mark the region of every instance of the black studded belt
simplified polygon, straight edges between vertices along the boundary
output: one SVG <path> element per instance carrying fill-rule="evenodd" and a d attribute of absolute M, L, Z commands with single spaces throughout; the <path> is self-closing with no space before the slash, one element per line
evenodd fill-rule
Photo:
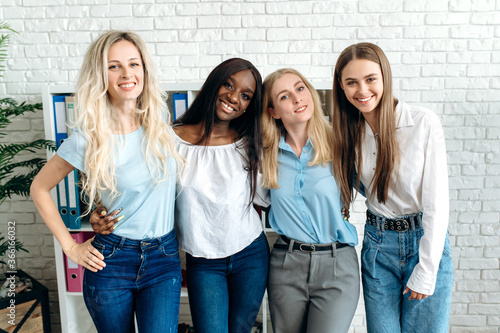
<path fill-rule="evenodd" d="M 421 222 L 422 212 L 406 216 L 402 218 L 391 219 L 378 216 L 372 213 L 371 211 L 367 210 L 367 223 L 368 223 L 378 228 L 380 224 L 380 226 L 385 230 L 395 231 L 400 232 L 405 232 L 411 228 L 412 220 L 415 228 L 421 227 Z M 381 222 L 377 223 L 377 219 Z"/>

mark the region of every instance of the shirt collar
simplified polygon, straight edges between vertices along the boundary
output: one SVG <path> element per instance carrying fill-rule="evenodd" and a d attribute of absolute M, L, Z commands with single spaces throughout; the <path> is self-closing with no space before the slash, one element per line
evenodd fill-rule
<path fill-rule="evenodd" d="M 279 146 L 280 149 L 292 152 L 295 154 L 295 153 L 288 143 L 285 142 L 285 133 L 283 133 L 280 139 Z M 308 137 L 305 147 L 309 150 L 311 149 L 309 148 L 313 148 Z"/>
<path fill-rule="evenodd" d="M 396 127 L 397 129 L 405 127 L 410 127 L 414 125 L 414 123 L 410 110 L 410 106 L 406 103 L 400 100 L 399 100 L 395 110 L 396 116 Z M 365 133 L 374 136 L 374 135 L 370 127 L 366 121 L 365 122 Z"/>
<path fill-rule="evenodd" d="M 399 100 L 395 110 L 396 114 L 396 128 L 409 127 L 413 126 L 414 124 L 413 118 L 412 118 L 409 105 L 404 102 L 400 100 Z"/>

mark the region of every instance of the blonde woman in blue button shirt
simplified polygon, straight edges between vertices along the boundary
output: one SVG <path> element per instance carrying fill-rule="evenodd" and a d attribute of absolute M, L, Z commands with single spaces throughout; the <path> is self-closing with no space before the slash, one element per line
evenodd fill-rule
<path fill-rule="evenodd" d="M 267 76 L 264 82 L 262 126 L 264 147 L 263 172 L 263 186 L 271 190 L 271 206 L 269 217 L 271 226 L 279 235 L 271 254 L 268 288 L 271 317 L 274 332 L 281 333 L 318 332 L 331 332 L 340 333 L 348 331 L 358 303 L 360 282 L 358 259 L 354 247 L 358 242 L 356 230 L 343 216 L 343 203 L 333 175 L 331 145 L 332 130 L 323 114 L 318 93 L 300 73 L 292 69 L 281 69 Z"/>

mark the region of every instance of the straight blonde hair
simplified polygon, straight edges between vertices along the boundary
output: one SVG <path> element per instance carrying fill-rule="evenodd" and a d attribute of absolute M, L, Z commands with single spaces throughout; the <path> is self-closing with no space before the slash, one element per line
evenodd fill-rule
<path fill-rule="evenodd" d="M 377 154 L 375 174 L 370 184 L 363 184 L 367 186 L 373 185 L 372 197 L 376 192 L 378 202 L 385 203 L 388 196 L 388 190 L 391 185 L 391 176 L 399 161 L 400 153 L 396 135 L 396 118 L 395 107 L 398 101 L 393 96 L 391 67 L 385 54 L 377 45 L 370 43 L 359 43 L 347 47 L 339 56 L 335 68 L 333 87 L 333 108 L 332 127 L 337 135 L 333 136 L 333 159 L 339 163 L 334 164 L 334 174 L 340 189 L 343 202 L 348 206 L 354 199 L 353 185 L 353 176 L 356 171 L 359 176 L 362 160 L 362 142 L 364 137 L 365 121 L 360 111 L 348 101 L 340 84 L 342 77 L 342 72 L 349 62 L 356 59 L 365 59 L 379 64 L 382 73 L 384 89 L 383 94 L 378 106 L 378 120 L 379 132 L 377 136 Z M 359 177 L 356 186 L 359 190 Z"/>
<path fill-rule="evenodd" d="M 108 55 L 110 47 L 117 42 L 124 40 L 128 41 L 135 45 L 141 55 L 144 71 L 144 88 L 137 100 L 135 115 L 139 123 L 143 126 L 145 133 L 142 144 L 147 165 L 150 173 L 157 183 L 165 181 L 168 176 L 167 159 L 172 156 L 177 163 L 179 172 L 184 167 L 184 160 L 176 151 L 173 131 L 170 126 L 170 118 L 166 103 L 166 93 L 160 89 L 152 59 L 142 38 L 133 32 L 112 30 L 103 34 L 94 41 L 87 50 L 79 76 L 76 94 L 76 121 L 75 126 L 87 140 L 84 166 L 85 176 L 82 182 L 82 186 L 87 198 L 89 205 L 85 214 L 90 212 L 92 204 L 100 201 L 100 190 L 110 190 L 112 198 L 119 195 L 116 188 L 115 161 L 117 148 L 123 147 L 123 140 L 117 138 L 115 130 L 123 133 L 123 129 L 111 104 L 108 92 Z"/>
<path fill-rule="evenodd" d="M 263 138 L 263 152 L 262 173 L 263 175 L 262 186 L 268 188 L 279 188 L 278 181 L 278 163 L 279 143 L 282 135 L 285 134 L 286 130 L 281 120 L 273 118 L 268 109 L 274 107 L 271 94 L 274 83 L 285 74 L 293 74 L 298 76 L 304 83 L 311 94 L 314 105 L 313 115 L 308 124 L 308 137 L 315 151 L 314 159 L 309 163 L 312 165 L 325 164 L 332 161 L 332 155 L 330 143 L 332 134 L 331 127 L 324 117 L 320 99 L 318 93 L 306 78 L 296 70 L 288 68 L 284 68 L 276 71 L 268 75 L 264 81 L 263 86 L 263 110 L 261 120 L 261 127 Z"/>

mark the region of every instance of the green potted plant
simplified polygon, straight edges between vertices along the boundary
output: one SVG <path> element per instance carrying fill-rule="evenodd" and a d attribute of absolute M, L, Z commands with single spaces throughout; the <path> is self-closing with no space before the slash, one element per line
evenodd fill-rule
<path fill-rule="evenodd" d="M 2 329 L 19 329 L 26 323 L 44 328 L 45 333 L 50 331 L 50 317 L 48 305 L 48 289 L 21 270 L 17 270 L 15 263 L 11 264 L 10 260 L 16 251 L 27 251 L 21 242 L 10 235 L 10 221 L 7 227 L 7 239 L 0 233 L 0 265 L 3 269 L 7 265 L 4 281 L 0 283 L 6 287 L 6 298 L 0 299 L 0 315 L 8 317 L 8 327 L 0 327 Z M 46 162 L 44 158 L 30 157 L 30 155 L 38 152 L 42 149 L 56 150 L 55 142 L 43 139 L 39 139 L 31 142 L 0 143 L 0 205 L 13 195 L 29 196 L 30 186 L 33 179 Z M 26 112 L 35 112 L 42 109 L 42 103 L 28 104 L 24 102 L 19 103 L 10 97 L 0 98 L 0 140 L 8 134 L 4 130 L 16 116 L 21 116 Z M 18 33 L 5 22 L 0 22 L 0 78 L 5 68 L 4 63 L 8 44 L 10 39 L 10 33 Z M 19 293 L 18 282 L 24 280 L 30 291 L 25 293 Z M 9 254 L 9 259 L 3 260 L 5 253 Z"/>
<path fill-rule="evenodd" d="M 25 153 L 35 153 L 41 149 L 50 149 L 55 151 L 56 147 L 55 142 L 43 139 L 39 139 L 31 142 L 19 143 L 10 143 L 0 144 L 0 205 L 14 194 L 24 196 L 28 196 L 31 183 L 34 177 L 47 161 L 42 158 L 19 158 L 20 154 Z M 3 130 L 11 123 L 11 119 L 24 114 L 26 112 L 34 112 L 42 109 L 42 103 L 28 104 L 24 102 L 18 103 L 13 98 L 0 98 L 0 140 L 7 135 Z M 0 35 L 0 78 L 5 68 L 3 64 L 6 57 L 6 48 L 10 37 L 9 33 Z M 8 30 L 17 33 L 6 23 L 0 23 L 0 31 Z"/>

